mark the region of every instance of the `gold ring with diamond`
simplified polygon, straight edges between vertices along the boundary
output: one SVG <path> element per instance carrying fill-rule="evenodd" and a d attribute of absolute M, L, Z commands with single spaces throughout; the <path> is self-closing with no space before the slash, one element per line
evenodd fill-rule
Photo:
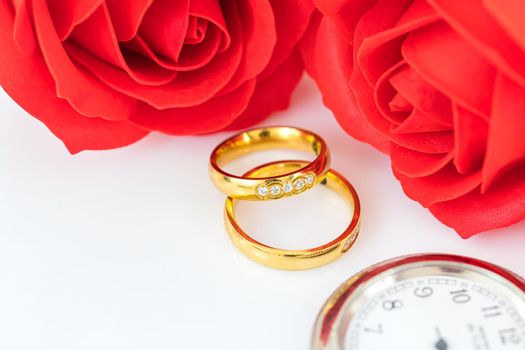
<path fill-rule="evenodd" d="M 280 126 L 261 128 L 245 131 L 231 137 L 223 142 L 212 151 L 210 158 L 209 170 L 212 181 L 223 193 L 232 198 L 246 200 L 270 200 L 289 196 L 300 193 L 314 186 L 319 180 L 330 169 L 330 155 L 325 141 L 319 136 L 311 132 L 297 128 Z M 281 148 L 311 152 L 317 157 L 310 163 L 305 163 L 303 167 L 277 176 L 261 176 L 251 177 L 234 175 L 224 171 L 220 168 L 231 161 L 248 153 L 274 148 Z"/>
<path fill-rule="evenodd" d="M 241 252 L 253 260 L 270 267 L 289 270 L 296 270 L 314 268 L 328 263 L 340 257 L 350 249 L 359 234 L 360 222 L 360 201 L 354 188 L 346 179 L 334 170 L 329 170 L 320 180 L 319 184 L 324 185 L 341 195 L 353 209 L 352 219 L 345 231 L 332 241 L 318 247 L 304 250 L 287 250 L 271 247 L 257 241 L 244 232 L 236 221 L 234 211 L 236 200 L 230 197 L 226 198 L 225 211 L 225 223 L 227 231 L 232 241 Z M 302 161 L 282 161 L 263 165 L 249 171 L 245 176 L 250 177 L 268 176 L 275 174 L 290 172 L 300 169 L 309 163 Z"/>

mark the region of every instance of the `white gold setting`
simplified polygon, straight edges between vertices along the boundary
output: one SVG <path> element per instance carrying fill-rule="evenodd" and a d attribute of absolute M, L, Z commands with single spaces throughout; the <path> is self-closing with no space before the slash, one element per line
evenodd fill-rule
<path fill-rule="evenodd" d="M 305 174 L 300 174 L 282 181 L 280 180 L 274 180 L 258 186 L 255 191 L 257 196 L 262 199 L 272 199 L 279 198 L 283 196 L 287 196 L 303 192 L 305 190 L 314 186 L 316 182 L 316 177 L 314 173 L 310 172 Z"/>

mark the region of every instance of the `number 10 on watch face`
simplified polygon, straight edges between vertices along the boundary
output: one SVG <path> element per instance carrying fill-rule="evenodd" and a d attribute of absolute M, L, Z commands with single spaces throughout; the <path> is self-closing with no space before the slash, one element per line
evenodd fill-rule
<path fill-rule="evenodd" d="M 453 277 L 441 277 L 432 276 L 406 280 L 395 284 L 377 293 L 360 309 L 350 323 L 346 336 L 346 348 L 359 350 L 386 349 L 406 349 L 457 350 L 525 349 L 525 323 L 510 300 L 493 292 L 485 286 L 472 283 L 465 279 Z"/>

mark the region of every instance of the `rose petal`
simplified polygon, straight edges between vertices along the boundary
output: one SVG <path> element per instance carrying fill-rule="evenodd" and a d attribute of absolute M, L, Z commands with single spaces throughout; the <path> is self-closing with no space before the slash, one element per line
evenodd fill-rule
<path fill-rule="evenodd" d="M 147 46 L 158 56 L 163 56 L 174 62 L 178 61 L 180 53 L 183 47 L 188 26 L 188 22 L 190 7 L 190 1 L 155 0 L 145 14 L 139 29 L 141 38 L 147 42 Z M 222 14 L 219 14 L 222 19 Z"/>
<path fill-rule="evenodd" d="M 383 72 L 383 73 L 375 82 L 373 87 L 374 99 L 375 104 L 380 113 L 381 117 L 389 122 L 388 130 L 390 130 L 392 126 L 397 126 L 405 120 L 407 116 L 407 112 L 395 112 L 389 108 L 390 103 L 397 93 L 396 91 L 390 83 L 391 78 L 405 64 L 402 61 L 397 64 L 393 65 Z M 378 115 L 376 114 L 372 114 L 369 119 L 372 125 L 376 125 L 379 129 L 387 126 L 383 121 L 375 120 Z"/>
<path fill-rule="evenodd" d="M 301 52 L 302 57 L 304 62 L 305 69 L 309 75 L 311 75 L 314 79 L 318 76 L 318 72 L 316 70 L 315 53 L 318 37 L 319 28 L 323 17 L 319 11 L 314 11 L 310 20 L 310 23 L 305 33 L 298 46 Z"/>
<path fill-rule="evenodd" d="M 232 19 L 227 16 L 231 16 L 230 9 L 237 8 L 229 3 L 223 4 L 217 0 L 201 0 L 197 1 L 190 1 L 190 15 L 207 20 L 219 28 L 223 33 L 227 34 L 231 28 L 228 27 Z M 231 36 L 225 34 L 222 50 L 225 50 L 230 44 Z"/>
<path fill-rule="evenodd" d="M 208 26 L 209 22 L 202 18 L 198 18 L 194 16 L 190 16 L 188 19 L 188 26 L 184 42 L 191 45 L 199 44 L 204 40 Z"/>
<path fill-rule="evenodd" d="M 84 52 L 95 56 L 123 70 L 134 80 L 139 84 L 155 86 L 166 84 L 175 78 L 176 73 L 170 70 L 167 70 L 159 66 L 154 62 L 140 55 L 129 53 L 125 59 L 121 51 L 115 34 L 111 25 L 111 20 L 106 6 L 102 6 L 83 22 L 77 25 L 70 35 L 65 46 L 69 50 L 72 44 L 76 45 L 84 49 Z M 76 58 L 75 55 L 80 50 L 71 50 L 71 55 Z"/>
<path fill-rule="evenodd" d="M 393 144 L 391 146 L 391 154 L 392 166 L 395 170 L 398 173 L 411 178 L 428 176 L 437 172 L 450 163 L 453 157 L 453 152 L 442 154 L 443 153 L 433 154 L 418 152 Z"/>
<path fill-rule="evenodd" d="M 189 71 L 196 70 L 203 67 L 212 61 L 219 51 L 222 40 L 220 31 L 216 27 L 212 27 L 207 32 L 206 37 L 200 45 L 195 45 L 191 47 L 185 47 L 185 51 L 183 56 L 179 57 L 179 61 L 175 62 L 166 57 L 157 55 L 139 35 L 127 42 L 119 44 L 125 50 L 137 53 L 148 58 L 163 68 L 176 71 Z"/>
<path fill-rule="evenodd" d="M 363 39 L 361 44 L 357 48 L 357 61 L 363 73 L 370 85 L 374 85 L 384 72 L 402 60 L 400 48 L 406 34 L 417 29 L 428 25 L 439 20 L 439 18 L 431 8 L 427 5 L 425 1 L 419 0 L 415 2 L 405 11 L 406 5 L 402 6 L 403 1 L 379 1 L 375 7 L 366 14 L 358 25 L 356 32 L 356 36 L 361 36 L 367 34 Z M 373 32 L 367 27 L 373 27 Z M 375 32 L 379 28 L 383 30 Z"/>
<path fill-rule="evenodd" d="M 473 45 L 480 53 L 485 58 L 507 75 L 521 84 L 525 84 L 525 53 L 521 47 L 517 45 L 513 38 L 508 35 L 498 23 L 484 7 L 479 0 L 446 1 L 442 0 L 429 0 L 429 2 L 434 8 L 464 40 Z M 525 5 L 521 10 L 525 12 Z"/>
<path fill-rule="evenodd" d="M 139 36 L 134 38 L 135 43 L 126 43 L 125 45 L 141 52 L 165 68 L 186 71 L 198 69 L 210 62 L 217 53 L 225 50 L 230 44 L 231 40 L 220 5 L 214 0 L 185 2 L 181 3 L 168 0 L 161 0 L 154 3 L 145 16 L 139 32 Z M 193 37 L 198 30 L 202 31 L 197 39 Z"/>
<path fill-rule="evenodd" d="M 96 116 L 110 120 L 123 120 L 128 118 L 136 108 L 137 102 L 133 99 L 126 96 L 112 89 L 99 81 L 89 74 L 77 68 L 71 61 L 64 49 L 56 33 L 44 0 L 33 0 L 34 21 L 39 43 L 49 70 L 55 81 L 57 96 L 66 99 L 71 105 L 76 110 L 81 114 L 89 116 Z M 88 92 L 89 98 L 85 98 Z"/>
<path fill-rule="evenodd" d="M 272 8 L 267 0 L 247 0 L 235 9 L 237 13 L 232 13 L 232 17 L 237 17 L 237 20 L 241 22 L 243 43 L 243 55 L 235 74 L 227 85 L 223 88 L 222 93 L 227 93 L 233 90 L 247 80 L 253 79 L 264 70 L 270 60 L 276 40 L 275 20 Z"/>
<path fill-rule="evenodd" d="M 486 8 L 495 18 L 499 23 L 523 50 L 525 50 L 525 38 L 523 34 L 525 31 L 525 23 L 523 20 L 523 14 L 525 11 L 525 3 L 521 0 L 507 0 L 503 1 L 499 0 L 482 0 Z"/>
<path fill-rule="evenodd" d="M 383 152 L 388 153 L 389 141 L 374 128 L 369 123 L 366 118 L 362 117 L 355 103 L 354 96 L 348 84 L 348 80 L 353 69 L 351 60 L 352 48 L 341 38 L 333 34 L 335 29 L 333 24 L 325 17 L 321 23 L 318 34 L 314 61 L 317 67 L 314 71 L 317 71 L 316 80 L 323 95 L 323 101 L 334 113 L 338 121 L 348 134 L 359 140 L 366 142 L 370 144 Z M 352 87 L 354 92 L 358 91 L 368 95 L 367 102 L 371 104 L 368 108 L 378 113 L 373 101 L 371 89 L 363 79 L 365 86 L 360 90 L 355 83 Z M 362 113 L 369 109 L 361 108 Z"/>
<path fill-rule="evenodd" d="M 345 0 L 314 0 L 315 4 L 318 10 L 322 12 L 324 16 L 329 17 L 331 21 L 336 29 L 335 32 L 343 38 L 348 44 L 352 44 L 354 39 L 355 29 L 362 16 L 375 4 L 376 0 L 355 0 L 351 1 Z"/>
<path fill-rule="evenodd" d="M 275 16 L 272 7 L 268 1 L 264 0 L 246 0 L 240 8 L 240 17 L 243 23 L 244 57 L 239 66 L 238 75 L 246 79 L 250 79 L 258 75 L 268 64 L 271 58 L 277 39 Z M 293 24 L 290 22 L 291 30 Z"/>
<path fill-rule="evenodd" d="M 498 74 L 496 81 L 493 98 L 486 157 L 483 166 L 483 181 L 482 190 L 486 192 L 489 187 L 501 174 L 525 160 L 525 89 L 514 82 L 502 74 Z"/>
<path fill-rule="evenodd" d="M 133 98 L 144 102 L 157 109 L 181 108 L 194 106 L 207 101 L 215 96 L 222 86 L 234 72 L 236 60 L 240 55 L 227 62 L 227 60 L 231 55 L 223 56 L 213 61 L 207 70 L 199 70 L 192 72 L 180 72 L 175 80 L 168 84 L 159 86 L 150 86 L 139 84 L 122 71 L 89 55 L 75 47 L 68 47 L 68 51 L 76 58 L 79 63 L 88 68 L 102 81 L 113 89 Z M 239 48 L 236 53 L 241 53 Z"/>
<path fill-rule="evenodd" d="M 410 113 L 413 109 L 414 106 L 400 94 L 396 92 L 395 96 L 390 100 L 391 101 L 387 104 L 391 111 L 398 112 L 406 112 Z"/>
<path fill-rule="evenodd" d="M 390 134 L 390 140 L 395 143 L 405 148 L 424 153 L 431 153 L 436 154 L 443 153 L 447 153 L 453 150 L 454 146 L 454 139 L 453 132 L 449 131 L 439 131 L 437 132 L 422 132 L 407 134 L 398 134 L 396 133 Z"/>
<path fill-rule="evenodd" d="M 105 0 L 116 35 L 119 41 L 126 41 L 130 40 L 137 35 L 141 23 L 147 11 L 154 1 L 155 0 L 135 0 L 131 1 L 125 0 Z M 71 0 L 62 0 L 66 2 Z M 182 1 L 176 1 L 179 3 Z"/>
<path fill-rule="evenodd" d="M 492 65 L 477 52 L 472 46 L 467 43 L 445 23 L 436 23 L 414 31 L 408 35 L 402 46 L 403 57 L 413 69 L 427 81 L 464 108 L 468 109 L 477 114 L 488 116 L 490 112 L 490 102 L 495 76 L 495 71 Z M 464 88 L 467 86 L 475 86 L 476 88 Z"/>
<path fill-rule="evenodd" d="M 45 124 L 56 136 L 62 140 L 71 153 L 76 153 L 86 149 L 98 150 L 122 147 L 137 141 L 147 135 L 147 131 L 135 127 L 125 121 L 119 122 L 112 122 L 97 118 L 87 118 L 77 112 L 65 101 L 56 97 L 55 92 L 55 83 L 47 68 L 41 55 L 36 51 L 31 57 L 21 53 L 13 40 L 13 20 L 5 9 L 3 0 L 0 4 L 0 46 L 2 50 L 0 57 L 0 83 L 7 93 L 27 111 Z"/>
<path fill-rule="evenodd" d="M 457 172 L 451 161 L 450 163 L 439 171 L 431 175 L 424 177 L 409 177 L 400 173 L 393 168 L 394 174 L 401 184 L 405 193 L 411 198 L 419 202 L 422 206 L 427 207 L 440 202 L 447 201 L 461 197 L 479 187 L 481 180 L 481 172 L 473 173 L 468 175 L 464 175 Z"/>
<path fill-rule="evenodd" d="M 397 92 L 412 104 L 415 108 L 419 110 L 429 118 L 433 119 L 437 124 L 452 127 L 453 121 L 451 106 L 451 101 L 439 91 L 429 84 L 409 66 L 405 64 L 390 77 L 390 82 Z"/>
<path fill-rule="evenodd" d="M 46 0 L 47 5 L 49 10 L 48 10 L 51 17 L 59 38 L 62 41 L 66 39 L 75 27 L 75 26 L 84 21 L 92 15 L 104 2 L 103 0 L 78 0 L 73 1 L 67 0 Z"/>
<path fill-rule="evenodd" d="M 468 238 L 475 234 L 496 228 L 506 227 L 525 219 L 525 170 L 521 169 L 510 173 L 498 181 L 498 183 L 483 194 L 477 189 L 453 200 L 434 204 L 429 209 L 437 218 L 445 224 L 453 228 L 464 238 Z"/>
<path fill-rule="evenodd" d="M 5 13 L 6 18 L 9 22 L 9 24 L 13 24 L 13 28 L 14 26 L 14 17 L 16 13 L 16 7 L 17 5 L 18 7 L 21 2 L 18 3 L 18 5 L 15 4 L 14 3 L 15 0 L 0 0 L 0 5 L 2 9 Z M 14 27 L 13 30 L 14 32 Z"/>
<path fill-rule="evenodd" d="M 454 163 L 459 173 L 464 174 L 468 174 L 481 169 L 486 149 L 488 128 L 488 124 L 483 118 L 468 111 L 454 103 L 454 119 L 455 141 L 455 153 Z"/>
<path fill-rule="evenodd" d="M 391 88 L 390 93 L 379 98 L 378 92 L 388 92 L 375 87 L 375 102 L 374 96 L 370 91 L 372 86 L 376 86 L 378 80 L 383 76 L 383 81 L 399 66 L 403 65 L 399 48 L 403 39 L 402 35 L 413 29 L 436 20 L 435 15 L 428 12 L 428 8 L 420 1 L 414 3 L 413 7 L 406 19 L 400 22 L 400 26 L 396 27 L 410 3 L 403 1 L 398 2 L 384 1 L 378 1 L 361 19 L 358 23 L 355 32 L 354 47 L 359 48 L 354 51 L 354 61 L 359 62 L 352 74 L 350 80 L 350 86 L 356 98 L 360 111 L 375 128 L 385 136 L 390 137 L 391 122 L 384 118 L 390 115 L 385 112 L 384 106 L 388 109 L 388 102 L 395 94 Z M 376 102 L 380 100 L 385 103 L 379 106 L 383 113 L 379 113 Z M 395 122 L 393 118 L 388 119 Z M 403 120 L 399 119 L 397 123 Z M 403 143 L 404 139 L 399 141 Z M 406 140 L 411 144 L 410 140 Z"/>
<path fill-rule="evenodd" d="M 207 31 L 205 38 L 199 44 L 185 45 L 184 48 L 179 57 L 177 63 L 163 66 L 173 68 L 179 71 L 189 71 L 199 69 L 205 66 L 213 60 L 216 55 L 220 52 L 220 47 L 223 41 L 224 41 L 222 33 L 217 27 L 210 25 Z"/>
<path fill-rule="evenodd" d="M 230 124 L 227 128 L 229 130 L 234 130 L 246 128 L 263 120 L 272 113 L 279 110 L 284 110 L 289 106 L 292 92 L 299 82 L 303 72 L 303 62 L 297 48 L 287 60 L 283 62 L 271 76 L 263 80 L 257 79 L 257 85 L 245 111 Z"/>
<path fill-rule="evenodd" d="M 367 104 L 359 107 L 365 106 L 368 108 L 364 114 L 368 121 L 380 131 L 384 132 L 393 142 L 399 145 L 412 150 L 425 153 L 449 153 L 453 148 L 453 133 L 449 131 L 430 132 L 430 129 L 425 132 L 409 134 L 392 133 L 390 132 L 403 122 L 406 117 L 404 113 L 391 114 L 388 108 L 388 103 L 394 95 L 395 91 L 389 84 L 390 77 L 405 64 L 402 61 L 385 71 L 383 76 L 378 79 L 374 92 L 374 99 L 373 103 L 367 102 Z M 362 102 L 367 98 L 365 90 L 353 89 L 358 97 L 358 102 Z"/>
<path fill-rule="evenodd" d="M 281 1 L 283 0 L 269 0 L 274 14 L 276 33 L 276 41 L 270 61 L 261 75 L 261 79 L 265 79 L 274 73 L 275 70 L 291 55 L 292 51 L 303 36 L 308 27 L 311 16 L 315 8 L 311 1 L 295 0 Z"/>
<path fill-rule="evenodd" d="M 450 131 L 453 129 L 451 127 L 437 122 L 426 114 L 422 112 L 415 108 L 408 117 L 397 127 L 392 130 L 393 133 L 417 133 L 426 132 L 426 133 L 433 132 Z"/>
<path fill-rule="evenodd" d="M 230 31 L 232 37 L 231 46 L 224 52 L 218 55 L 204 68 L 189 72 L 179 72 L 175 80 L 168 84 L 154 87 L 139 84 L 123 71 L 101 61 L 73 47 L 68 47 L 68 51 L 76 58 L 78 62 L 89 69 L 102 81 L 115 90 L 144 102 L 157 109 L 181 108 L 194 106 L 212 99 L 225 86 L 235 73 L 242 56 L 241 34 L 242 30 L 236 17 L 227 18 L 227 22 L 237 26 Z M 226 16 L 234 16 L 233 10 L 224 12 Z"/>
<path fill-rule="evenodd" d="M 176 108 L 164 110 L 158 110 L 144 104 L 139 109 L 135 115 L 130 118 L 130 121 L 138 126 L 151 130 L 173 135 L 193 135 L 213 132 L 224 129 L 228 125 L 245 110 L 253 93 L 255 86 L 255 80 L 247 82 L 231 93 L 215 98 L 194 107 L 182 108 Z"/>
<path fill-rule="evenodd" d="M 14 20 L 13 39 L 21 51 L 29 55 L 35 51 L 37 46 L 35 34 L 33 28 L 32 20 L 31 20 L 28 6 L 30 6 L 26 0 L 13 0 L 14 10 Z M 11 8 L 6 8 L 7 11 L 11 12 Z M 8 6 L 2 3 L 1 6 Z"/>

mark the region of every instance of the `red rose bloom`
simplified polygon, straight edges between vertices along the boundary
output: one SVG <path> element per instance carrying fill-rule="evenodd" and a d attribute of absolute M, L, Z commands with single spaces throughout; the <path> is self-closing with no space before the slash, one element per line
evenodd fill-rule
<path fill-rule="evenodd" d="M 73 1 L 59 0 L 0 0 L 0 84 L 26 110 L 44 123 L 73 153 L 86 149 L 107 149 L 126 145 L 136 141 L 152 130 L 175 135 L 207 133 L 227 128 L 238 128 L 257 122 L 273 111 L 287 107 L 292 90 L 300 78 L 303 68 L 297 45 L 307 27 L 313 6 L 308 0 L 189 0 L 185 1 L 151 0 L 124 1 L 116 0 Z"/>
<path fill-rule="evenodd" d="M 525 69 L 525 1 L 479 0 L 460 1 L 438 0 L 317 0 L 316 4 L 321 13 L 309 31 L 304 50 L 308 68 L 322 90 L 325 102 L 348 133 L 390 154 L 393 170 L 407 195 L 429 208 L 438 219 L 455 229 L 464 237 L 487 230 L 512 224 L 525 218 Z"/>

